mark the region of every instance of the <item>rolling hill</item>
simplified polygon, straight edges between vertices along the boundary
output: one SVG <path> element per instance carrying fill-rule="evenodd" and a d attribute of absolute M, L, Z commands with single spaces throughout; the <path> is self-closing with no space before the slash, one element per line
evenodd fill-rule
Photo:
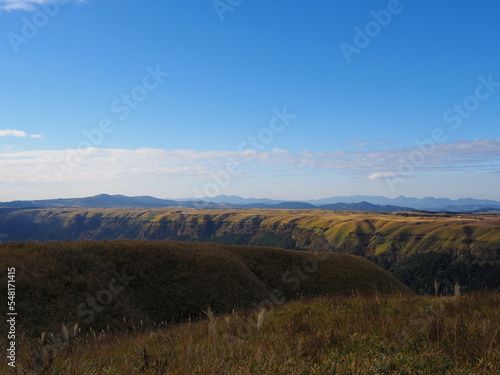
<path fill-rule="evenodd" d="M 334 249 L 338 251 L 369 257 L 392 256 L 397 258 L 411 254 L 434 251 L 439 252 L 451 252 L 457 255 L 469 252 L 482 261 L 500 261 L 500 217 L 493 215 L 454 215 L 411 213 L 389 214 L 378 213 L 338 212 L 323 210 L 265 210 L 261 209 L 243 210 L 202 210 L 177 208 L 155 209 L 0 209 L 0 231 L 8 241 L 27 241 L 133 239 L 158 240 L 206 241 L 230 244 L 270 246 L 302 250 Z"/>
<path fill-rule="evenodd" d="M 500 217 L 496 215 L 460 215 L 405 212 L 396 214 L 317 210 L 210 209 L 204 210 L 178 208 L 156 209 L 32 209 L 0 208 L 0 242 L 24 241 L 101 240 L 166 240 L 196 242 L 208 242 L 233 245 L 264 246 L 300 250 L 331 250 L 363 256 L 393 273 L 404 283 L 418 293 L 435 294 L 435 281 L 440 284 L 439 293 L 453 293 L 455 283 L 462 285 L 464 291 L 500 288 Z"/>
<path fill-rule="evenodd" d="M 72 327 L 77 322 L 82 330 L 125 330 L 135 323 L 150 327 L 161 322 L 177 322 L 189 318 L 196 319 L 209 308 L 216 313 L 229 312 L 235 309 L 279 304 L 299 298 L 332 295 L 341 296 L 410 293 L 408 289 L 387 272 L 369 261 L 353 255 L 319 252 L 303 252 L 257 247 L 224 246 L 215 244 L 134 241 L 10 243 L 0 245 L 0 268 L 16 267 L 16 310 L 21 319 L 17 329 L 30 337 L 38 337 L 43 332 L 58 332 L 62 324 Z M 3 272 L 0 278 L 0 294 L 7 295 L 7 274 Z M 5 333 L 6 321 L 2 321 L 0 328 Z"/>

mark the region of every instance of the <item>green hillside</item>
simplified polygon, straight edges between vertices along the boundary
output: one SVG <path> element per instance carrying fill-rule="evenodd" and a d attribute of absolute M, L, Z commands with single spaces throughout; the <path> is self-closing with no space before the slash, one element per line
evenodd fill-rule
<path fill-rule="evenodd" d="M 387 272 L 363 258 L 345 254 L 303 252 L 257 247 L 224 246 L 215 244 L 134 241 L 96 242 L 9 243 L 0 245 L 0 269 L 16 267 L 16 285 L 17 311 L 20 317 L 19 331 L 31 337 L 38 337 L 43 332 L 59 332 L 63 323 L 69 327 L 77 323 L 83 331 L 108 329 L 119 330 L 130 328 L 131 324 L 149 326 L 163 322 L 175 322 L 191 318 L 196 319 L 209 308 L 216 313 L 261 305 L 275 305 L 298 298 L 328 295 L 360 295 L 408 293 L 408 289 Z M 2 272 L 0 282 L 0 295 L 7 296 L 7 274 Z"/>
<path fill-rule="evenodd" d="M 294 249 L 316 250 L 319 245 L 365 256 L 378 256 L 395 252 L 405 254 L 434 251 L 450 251 L 456 253 L 470 252 L 482 260 L 500 261 L 500 217 L 495 215 L 457 215 L 401 213 L 392 214 L 329 211 L 323 210 L 242 210 L 142 209 L 0 209 L 0 231 L 9 241 L 46 240 L 84 240 L 129 239 L 208 241 L 223 243 L 251 245 L 264 242 L 267 246 L 278 246 L 285 244 Z"/>
<path fill-rule="evenodd" d="M 494 290 L 500 288 L 500 280 L 497 275 L 500 271 L 500 215 L 480 215 L 408 213 L 390 214 L 317 210 L 254 210 L 136 209 L 0 209 L 0 238 L 10 241 L 91 240 L 120 240 L 127 239 L 208 242 L 223 244 L 273 247 L 300 250 L 330 250 L 362 256 L 393 272 L 404 283 L 419 293 L 434 293 L 435 278 L 440 284 L 442 293 L 452 293 L 454 284 L 459 283 L 466 291 L 487 289 Z"/>

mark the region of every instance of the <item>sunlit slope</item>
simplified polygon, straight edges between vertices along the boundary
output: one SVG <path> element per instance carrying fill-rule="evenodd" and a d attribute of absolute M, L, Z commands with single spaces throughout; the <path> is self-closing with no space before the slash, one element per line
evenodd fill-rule
<path fill-rule="evenodd" d="M 55 210 L 34 210 L 0 211 L 0 232 L 5 234 L 7 240 L 65 240 L 139 239 L 195 241 L 209 241 L 230 244 L 256 245 L 315 250 L 322 247 L 367 256 L 375 256 L 387 253 L 393 253 L 402 256 L 418 252 L 439 251 L 449 251 L 459 254 L 468 249 L 481 260 L 500 260 L 500 216 L 488 215 L 413 215 L 323 211 L 317 210 L 183 210 L 176 209 L 131 210 L 115 209 L 108 210 L 96 209 L 60 209 Z"/>

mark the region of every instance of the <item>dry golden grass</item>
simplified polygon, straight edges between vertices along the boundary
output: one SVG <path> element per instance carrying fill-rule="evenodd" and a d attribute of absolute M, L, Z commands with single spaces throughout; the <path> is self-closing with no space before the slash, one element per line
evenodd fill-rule
<path fill-rule="evenodd" d="M 133 241 L 116 241 L 88 242 L 12 243 L 0 244 L 0 268 L 17 267 L 17 310 L 22 318 L 19 322 L 19 331 L 38 338 L 44 332 L 55 332 L 64 324 L 78 323 L 84 332 L 90 330 L 122 330 L 130 328 L 130 324 L 122 324 L 122 318 L 148 325 L 185 320 L 189 317 L 196 319 L 209 307 L 216 313 L 230 312 L 235 308 L 246 308 L 271 303 L 272 299 L 289 301 L 302 297 L 316 297 L 325 295 L 382 294 L 409 293 L 408 289 L 386 271 L 362 258 L 348 254 L 304 252 L 260 247 L 228 246 L 208 243 L 196 243 Z M 7 295 L 7 276 L 4 272 L 0 277 L 0 295 Z M 0 330 L 5 331 L 7 322 L 0 320 Z M 120 275 L 125 275 L 130 279 L 122 285 Z"/>
<path fill-rule="evenodd" d="M 68 375 L 113 374 L 117 375 L 182 374 L 388 374 L 498 374 L 500 370 L 500 344 L 498 335 L 500 327 L 500 297 L 495 294 L 475 294 L 458 297 L 446 298 L 422 297 L 382 297 L 324 298 L 287 304 L 270 311 L 250 310 L 215 317 L 211 311 L 207 311 L 207 320 L 173 326 L 153 332 L 116 336 L 109 335 L 67 347 L 39 374 Z M 25 362 L 19 373 L 28 375 L 29 349 L 23 348 Z"/>
<path fill-rule="evenodd" d="M 388 250 L 380 242 L 388 243 L 397 242 L 409 252 L 432 251 L 459 251 L 470 250 L 479 255 L 500 247 L 500 215 L 454 215 L 409 213 L 404 215 L 398 214 L 319 210 L 239 209 L 216 209 L 206 210 L 166 208 L 162 209 L 53 209 L 25 210 L 10 212 L 1 217 L 4 233 L 12 232 L 10 236 L 24 241 L 33 237 L 38 240 L 61 240 L 67 237 L 72 240 L 93 239 L 170 239 L 215 241 L 225 234 L 245 233 L 249 245 L 257 232 L 287 233 L 296 239 L 295 248 L 314 250 L 315 242 L 307 239 L 308 233 L 313 237 L 320 238 L 331 247 L 338 246 L 355 253 L 362 244 L 364 255 L 379 255 Z M 19 232 L 20 225 L 31 228 L 27 233 Z"/>

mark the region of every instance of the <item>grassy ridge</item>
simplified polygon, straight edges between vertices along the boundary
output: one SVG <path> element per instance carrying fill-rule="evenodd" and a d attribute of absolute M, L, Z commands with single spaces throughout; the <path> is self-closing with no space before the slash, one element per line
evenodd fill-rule
<path fill-rule="evenodd" d="M 314 250 L 321 245 L 364 256 L 378 256 L 395 252 L 400 256 L 413 253 L 434 251 L 438 252 L 449 251 L 458 254 L 468 250 L 480 260 L 500 261 L 500 217 L 492 215 L 417 215 L 341 212 L 318 210 L 255 210 L 131 209 L 43 209 L 39 210 L 0 210 L 0 232 L 8 235 L 8 240 L 84 240 L 122 239 L 177 240 L 228 242 L 249 245 L 262 243 L 262 236 L 274 236 L 274 241 L 266 237 L 264 242 L 269 246 L 279 246 L 285 244 L 290 248 Z"/>
<path fill-rule="evenodd" d="M 263 246 L 301 250 L 331 250 L 358 255 L 369 259 L 394 274 L 415 292 L 425 294 L 434 293 L 435 280 L 441 285 L 440 293 L 453 293 L 453 285 L 457 283 L 463 286 L 463 291 L 496 290 L 500 289 L 500 280 L 497 276 L 500 271 L 500 216 L 490 215 L 460 215 L 403 213 L 395 214 L 340 212 L 321 210 L 211 210 L 171 209 L 30 209 L 24 210 L 0 209 L 0 234 L 9 241 L 87 240 L 123 239 L 162 240 L 215 243 L 233 245 Z"/>
<path fill-rule="evenodd" d="M 207 320 L 173 327 L 160 332 L 118 337 L 102 335 L 99 339 L 65 350 L 44 373 L 56 375 L 71 374 L 80 375 L 105 373 L 118 375 L 191 374 L 361 374 L 497 374 L 500 370 L 499 312 L 500 300 L 496 294 L 476 294 L 456 298 L 410 297 L 391 297 L 323 298 L 311 301 L 296 302 L 278 307 L 272 311 L 240 312 L 215 318 L 210 313 Z"/>
<path fill-rule="evenodd" d="M 264 304 L 287 301 L 301 297 L 312 297 L 324 295 L 383 294 L 408 293 L 408 289 L 387 272 L 363 258 L 345 254 L 301 252 L 267 248 L 230 246 L 200 243 L 154 242 L 139 241 L 93 242 L 0 243 L 0 270 L 16 266 L 17 310 L 22 319 L 19 323 L 19 331 L 36 338 L 43 332 L 59 332 L 62 324 L 70 326 L 77 322 L 82 330 L 123 329 L 131 325 L 123 321 L 149 326 L 164 321 L 179 321 L 190 316 L 196 318 L 209 307 L 217 313 Z M 0 295 L 6 296 L 6 274 L 2 272 L 0 280 Z M 3 331 L 6 322 L 2 322 L 0 327 Z"/>

